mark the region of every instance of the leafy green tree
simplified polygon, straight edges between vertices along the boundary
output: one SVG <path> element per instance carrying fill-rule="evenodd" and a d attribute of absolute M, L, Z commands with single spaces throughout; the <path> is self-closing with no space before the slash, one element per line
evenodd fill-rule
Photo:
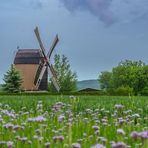
<path fill-rule="evenodd" d="M 16 93 L 21 91 L 22 78 L 21 78 L 20 74 L 16 69 L 14 65 L 11 65 L 10 71 L 9 69 L 4 76 L 4 79 L 3 79 L 5 83 L 3 86 L 4 91 L 12 93 Z"/>
<path fill-rule="evenodd" d="M 107 71 L 101 72 L 101 74 L 98 79 L 98 80 L 100 84 L 101 89 L 107 89 L 111 87 L 111 85 L 112 73 Z"/>
<path fill-rule="evenodd" d="M 64 55 L 60 56 L 61 55 L 57 54 L 54 57 L 54 65 L 53 65 L 55 70 L 57 74 L 57 79 L 59 80 L 60 86 L 61 87 L 60 92 L 68 92 L 75 91 L 76 89 L 77 80 L 77 76 L 75 72 L 72 72 L 69 62 L 68 58 Z M 49 83 L 49 90 L 53 92 L 55 91 L 55 89 L 51 80 Z"/>
<path fill-rule="evenodd" d="M 143 89 L 147 90 L 148 84 L 148 65 L 147 65 L 141 61 L 137 61 L 125 60 L 126 61 L 122 61 L 117 65 L 119 66 L 114 67 L 110 73 L 111 77 L 107 76 L 106 77 L 107 73 L 106 71 L 105 75 L 103 72 L 99 77 L 99 81 L 104 88 L 107 89 L 109 89 L 108 88 L 112 90 L 115 89 L 114 91 L 114 92 L 123 92 L 120 90 L 124 90 L 124 92 L 130 88 L 129 91 L 130 89 L 129 93 L 132 90 L 135 95 L 141 94 L 142 91 L 143 93 Z M 115 90 L 119 89 L 118 90 L 120 91 L 115 91 Z M 106 79 L 103 78 L 105 77 Z"/>
<path fill-rule="evenodd" d="M 134 93 L 137 95 L 147 84 L 146 84 L 148 73 L 146 74 L 144 71 L 146 64 L 141 61 L 136 61 L 126 60 L 121 62 L 120 62 L 118 66 L 114 68 L 113 67 L 112 74 L 113 74 L 112 81 L 114 85 L 114 88 L 117 88 L 123 86 L 130 86 L 128 87 L 133 88 Z"/>

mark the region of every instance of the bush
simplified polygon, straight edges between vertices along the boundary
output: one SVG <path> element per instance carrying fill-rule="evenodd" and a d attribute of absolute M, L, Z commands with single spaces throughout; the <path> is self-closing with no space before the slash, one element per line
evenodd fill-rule
<path fill-rule="evenodd" d="M 117 89 L 113 88 L 111 88 L 107 90 L 107 94 L 110 95 L 122 96 L 126 96 L 133 95 L 133 88 L 131 88 L 128 86 L 123 86 L 119 87 Z"/>
<path fill-rule="evenodd" d="M 148 96 L 148 87 L 146 87 L 141 91 L 141 95 L 144 96 Z"/>
<path fill-rule="evenodd" d="M 116 92 L 116 95 L 122 96 L 126 96 L 134 94 L 133 93 L 133 88 L 131 88 L 128 86 L 120 86 L 122 87 L 118 87 L 115 92 Z"/>

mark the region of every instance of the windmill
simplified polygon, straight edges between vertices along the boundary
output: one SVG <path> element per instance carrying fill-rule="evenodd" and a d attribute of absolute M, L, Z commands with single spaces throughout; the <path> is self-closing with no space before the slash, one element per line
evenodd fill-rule
<path fill-rule="evenodd" d="M 47 68 L 49 75 L 50 73 L 50 77 L 54 85 L 55 89 L 59 92 L 60 88 L 59 82 L 58 81 L 56 73 L 51 63 L 50 64 L 50 59 L 54 49 L 55 49 L 56 46 L 59 40 L 58 36 L 57 34 L 47 54 L 46 56 L 44 45 L 43 44 L 40 36 L 38 27 L 37 26 L 34 30 L 36 36 L 39 44 L 40 48 L 41 59 L 37 70 L 36 73 L 34 81 L 34 85 L 36 86 L 36 89 L 38 89 L 42 80 L 44 74 Z"/>

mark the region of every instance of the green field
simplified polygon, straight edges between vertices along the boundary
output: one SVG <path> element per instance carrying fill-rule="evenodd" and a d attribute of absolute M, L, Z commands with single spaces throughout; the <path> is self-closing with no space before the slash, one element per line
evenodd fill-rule
<path fill-rule="evenodd" d="M 110 148 L 110 147 L 117 148 L 124 148 L 128 147 L 137 148 L 148 148 L 148 97 L 115 97 L 83 96 L 78 97 L 70 96 L 40 96 L 0 96 L 0 147 L 35 148 L 49 148 L 47 147 L 54 148 L 99 148 L 103 147 Z"/>

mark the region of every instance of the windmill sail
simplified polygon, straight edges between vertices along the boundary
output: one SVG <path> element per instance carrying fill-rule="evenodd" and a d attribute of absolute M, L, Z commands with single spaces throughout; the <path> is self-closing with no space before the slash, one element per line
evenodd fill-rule
<path fill-rule="evenodd" d="M 52 53 L 59 40 L 58 36 L 57 34 L 52 44 L 52 46 L 51 46 L 47 55 L 48 58 L 50 59 Z"/>
<path fill-rule="evenodd" d="M 38 28 L 37 26 L 34 30 L 36 36 L 40 47 L 41 49 L 42 56 L 45 58 L 46 57 L 45 53 L 45 49 L 41 40 L 41 39 Z"/>
<path fill-rule="evenodd" d="M 36 87 L 38 89 L 42 79 L 47 67 L 46 64 L 46 62 L 41 62 L 37 70 L 34 82 L 34 84 Z"/>
<path fill-rule="evenodd" d="M 60 90 L 60 86 L 58 81 L 56 77 L 55 76 L 55 72 L 51 67 L 50 65 L 49 69 L 49 73 L 52 81 L 54 85 L 54 86 L 59 93 Z"/>

